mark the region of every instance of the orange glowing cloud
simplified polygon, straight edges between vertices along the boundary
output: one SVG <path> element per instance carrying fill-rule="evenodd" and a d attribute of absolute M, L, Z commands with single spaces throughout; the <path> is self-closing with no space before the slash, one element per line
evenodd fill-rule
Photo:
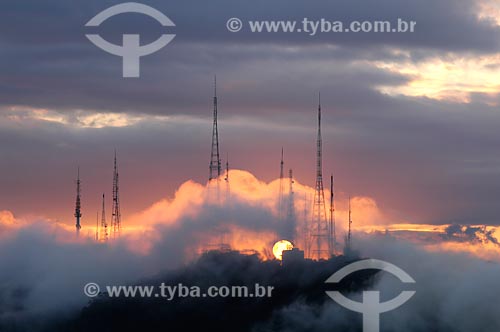
<path fill-rule="evenodd" d="M 148 249 L 152 248 L 155 242 L 161 240 L 153 228 L 159 225 L 174 226 L 180 223 L 186 218 L 197 220 L 208 204 L 216 204 L 223 208 L 237 202 L 241 205 L 270 213 L 278 222 L 279 216 L 279 198 L 280 178 L 267 183 L 258 179 L 249 172 L 241 170 L 231 170 L 229 176 L 229 184 L 221 178 L 219 182 L 219 202 L 210 201 L 211 191 L 206 185 L 199 184 L 192 181 L 188 181 L 181 185 L 172 199 L 163 199 L 144 211 L 129 217 L 125 221 L 126 228 L 125 232 L 133 246 L 139 252 L 147 253 Z M 273 257 L 270 249 L 279 238 L 275 231 L 257 231 L 243 227 L 233 220 L 224 220 L 225 228 L 225 242 L 233 249 L 249 252 L 254 250 L 260 253 L 262 257 Z M 314 192 L 314 188 L 301 184 L 296 178 L 292 184 L 297 238 L 292 240 L 297 244 L 301 244 L 305 247 L 305 235 L 304 231 L 312 221 L 311 216 Z M 369 197 L 353 197 L 351 201 L 352 213 L 355 227 L 360 227 L 364 225 L 384 225 L 389 223 L 380 210 L 375 200 Z M 346 231 L 348 222 L 348 199 L 337 200 L 335 213 L 339 240 Z M 195 245 L 198 251 L 208 250 L 222 241 L 213 234 L 220 230 L 214 230 L 198 236 L 199 243 Z M 284 178 L 283 189 L 282 216 L 286 216 L 290 205 L 289 196 L 290 179 Z M 326 209 L 328 217 L 330 192 L 325 190 Z M 282 217 L 282 222 L 286 222 L 286 217 Z"/>
<path fill-rule="evenodd" d="M 75 234 L 75 229 L 69 225 L 39 218 L 28 219 L 24 218 L 18 218 L 10 211 L 4 211 L 0 211 L 0 237 L 5 238 L 11 238 L 16 236 L 19 232 L 29 228 L 41 234 L 49 235 L 51 239 L 59 243 L 64 243 L 85 242 L 86 238 L 83 237 L 77 238 Z"/>
<path fill-rule="evenodd" d="M 357 228 L 376 225 L 385 225 L 390 224 L 389 220 L 385 219 L 376 202 L 373 198 L 361 196 L 359 197 L 351 197 L 351 218 L 353 222 L 353 226 Z M 336 211 L 337 220 L 340 221 L 339 228 L 346 228 L 348 224 L 349 213 L 348 200 L 339 202 L 337 205 L 342 207 Z"/>
<path fill-rule="evenodd" d="M 4 210 L 5 211 L 0 211 L 0 225 L 6 227 L 15 227 L 19 226 L 19 224 L 16 220 L 12 212 Z"/>
<path fill-rule="evenodd" d="M 500 246 L 491 242 L 487 243 L 449 242 L 442 242 L 434 244 L 425 246 L 426 250 L 437 252 L 451 252 L 467 254 L 485 260 L 489 261 L 500 262 Z"/>
<path fill-rule="evenodd" d="M 186 216 L 197 217 L 200 208 L 205 201 L 206 195 L 206 187 L 192 181 L 187 181 L 181 185 L 175 194 L 173 199 L 163 199 L 155 203 L 150 207 L 144 211 L 131 216 L 123 221 L 126 226 L 125 231 L 143 230 L 148 229 L 156 224 L 171 224 L 175 223 L 181 218 Z"/>
<path fill-rule="evenodd" d="M 181 185 L 172 199 L 163 199 L 155 203 L 149 208 L 144 211 L 129 217 L 123 223 L 127 225 L 124 233 L 133 244 L 131 248 L 144 253 L 151 249 L 155 242 L 161 240 L 153 228 L 158 225 L 169 226 L 175 226 L 187 217 L 194 221 L 198 218 L 208 204 L 215 204 L 221 206 L 235 202 L 257 209 L 263 209 L 277 215 L 277 200 L 279 184 L 276 180 L 269 184 L 259 180 L 249 172 L 237 170 L 231 170 L 230 175 L 230 182 L 228 187 L 223 179 L 219 180 L 219 202 L 213 202 L 210 198 L 214 194 L 208 186 L 189 181 Z M 227 226 L 225 230 L 226 237 L 225 241 L 232 249 L 250 252 L 254 250 L 264 257 L 268 256 L 267 248 L 276 240 L 274 232 L 257 232 L 233 225 L 231 220 L 226 220 Z M 222 242 L 215 234 L 219 230 L 213 230 L 196 236 L 198 243 L 193 244 L 197 252 L 213 249 Z"/>
<path fill-rule="evenodd" d="M 279 240 L 278 229 L 286 222 L 290 196 L 293 200 L 297 238 L 291 240 L 299 249 L 307 248 L 307 230 L 313 220 L 311 215 L 314 193 L 314 189 L 294 180 L 293 184 L 293 195 L 289 195 L 289 179 L 284 179 L 283 187 L 282 218 L 279 218 L 279 196 L 280 180 L 276 179 L 268 183 L 258 179 L 250 172 L 239 170 L 232 170 L 229 175 L 229 184 L 221 177 L 219 184 L 219 192 L 218 199 L 214 201 L 214 185 L 200 184 L 190 180 L 180 186 L 173 197 L 161 199 L 143 211 L 123 219 L 123 235 L 118 241 L 111 240 L 106 244 L 113 247 L 118 244 L 137 254 L 146 255 L 167 236 L 186 236 L 189 242 L 181 244 L 186 258 L 194 258 L 202 252 L 213 249 L 229 248 L 246 253 L 257 253 L 264 259 L 274 259 L 271 246 Z M 389 220 L 372 197 L 356 196 L 351 198 L 351 212 L 353 223 L 353 232 L 373 233 L 388 232 L 393 236 L 422 246 L 431 251 L 457 251 L 466 252 L 484 259 L 495 259 L 500 256 L 500 246 L 488 238 L 492 233 L 497 239 L 500 234 L 500 228 L 481 228 L 475 243 L 469 243 L 467 238 L 447 237 L 447 225 L 432 225 L 410 224 L 400 221 Z M 13 234 L 24 228 L 32 226 L 61 243 L 94 243 L 95 227 L 85 227 L 79 237 L 75 236 L 74 226 L 47 221 L 34 221 L 18 220 L 10 211 L 0 211 L 0 235 Z M 338 194 L 335 204 L 335 213 L 337 240 L 340 249 L 347 231 L 349 216 L 349 200 L 342 194 Z M 325 190 L 326 209 L 328 217 L 330 192 Z M 253 210 L 256 218 L 261 220 L 253 220 Z M 481 240 L 481 233 L 486 237 Z"/>

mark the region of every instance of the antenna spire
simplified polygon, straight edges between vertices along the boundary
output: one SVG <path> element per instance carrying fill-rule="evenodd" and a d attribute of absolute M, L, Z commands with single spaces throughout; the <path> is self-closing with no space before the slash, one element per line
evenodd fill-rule
<path fill-rule="evenodd" d="M 119 175 L 117 163 L 117 154 L 115 148 L 114 155 L 114 161 L 113 184 L 113 188 L 112 195 L 113 193 L 112 216 L 111 226 L 112 230 L 112 239 L 116 239 L 120 236 L 121 232 L 121 213 L 120 209 L 119 190 Z"/>
<path fill-rule="evenodd" d="M 334 178 L 333 174 L 331 174 L 330 183 L 330 207 L 329 236 L 330 254 L 334 256 L 336 249 L 336 230 L 335 211 L 334 190 Z"/>
<path fill-rule="evenodd" d="M 103 192 L 102 199 L 102 206 L 101 219 L 101 223 L 100 232 L 101 232 L 99 237 L 102 242 L 107 242 L 108 240 L 108 227 L 106 219 L 105 208 L 105 195 Z"/>
<path fill-rule="evenodd" d="M 312 236 L 315 237 L 315 241 L 316 247 L 314 251 L 318 260 L 322 258 L 329 258 L 331 250 L 330 246 L 329 225 L 327 221 L 322 172 L 322 146 L 321 123 L 321 96 L 319 92 L 318 99 L 318 129 L 317 133 L 316 176 L 316 181 L 312 215 L 313 219 L 312 224 L 313 229 Z"/>
<path fill-rule="evenodd" d="M 82 215 L 81 210 L 81 188 L 80 173 L 80 169 L 78 166 L 76 185 L 77 183 L 76 193 L 77 191 L 76 196 L 75 213 L 74 215 L 76 219 L 76 225 L 75 223 L 76 231 L 76 235 L 79 236 L 81 227 L 81 219 Z"/>
<path fill-rule="evenodd" d="M 218 76 L 214 75 L 214 96 L 217 97 L 217 77 Z"/>
<path fill-rule="evenodd" d="M 225 179 L 228 183 L 229 179 L 229 156 L 227 152 L 226 161 L 226 175 Z"/>
<path fill-rule="evenodd" d="M 318 100 L 318 139 L 320 142 L 322 138 L 321 137 L 321 93 L 319 93 Z"/>
<path fill-rule="evenodd" d="M 296 237 L 296 222 L 295 203 L 293 186 L 294 182 L 293 175 L 293 171 L 291 168 L 289 171 L 289 181 L 288 200 L 287 219 L 287 223 L 286 227 L 287 231 L 286 238 L 290 241 L 294 242 Z"/>
<path fill-rule="evenodd" d="M 213 109 L 213 125 L 212 138 L 211 159 L 209 169 L 209 182 L 220 177 L 221 173 L 221 163 L 219 151 L 219 146 L 218 123 L 218 105 L 217 88 L 217 84 L 216 77 L 214 77 L 214 86 Z"/>
<path fill-rule="evenodd" d="M 283 220 L 283 215 L 284 187 L 284 150 L 282 146 L 281 153 L 280 170 L 279 187 L 278 206 L 278 210 L 279 220 Z"/>

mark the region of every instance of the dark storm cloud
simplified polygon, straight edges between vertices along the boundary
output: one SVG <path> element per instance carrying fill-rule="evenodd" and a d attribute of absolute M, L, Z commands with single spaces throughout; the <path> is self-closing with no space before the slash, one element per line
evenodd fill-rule
<path fill-rule="evenodd" d="M 489 230 L 485 227 L 470 226 L 470 225 L 465 226 L 457 224 L 454 224 L 447 227 L 445 232 L 442 236 L 444 239 L 462 242 L 479 243 L 492 243 L 496 245 L 500 245 L 499 241 L 495 238 L 494 234 L 494 230 Z"/>
<path fill-rule="evenodd" d="M 175 23 L 180 42 L 264 43 L 268 42 L 299 43 L 308 42 L 357 43 L 403 45 L 418 47 L 429 47 L 447 50 L 476 50 L 491 51 L 497 49 L 499 42 L 495 36 L 498 31 L 490 22 L 477 20 L 477 2 L 466 0 L 413 1 L 381 0 L 376 2 L 350 1 L 307 2 L 295 0 L 291 1 L 280 0 L 271 2 L 260 0 L 250 2 L 222 0 L 215 0 L 210 2 L 191 0 L 181 2 L 172 0 L 166 1 L 142 1 L 167 14 Z M 4 18 L 0 26 L 4 28 L 4 39 L 14 43 L 25 41 L 37 43 L 76 43 L 85 41 L 81 36 L 83 24 L 100 11 L 121 1 L 79 1 L 70 3 L 62 0 L 55 0 L 40 2 L 33 0 L 5 1 L 2 5 Z M 232 17 L 238 17 L 244 20 L 300 20 L 304 18 L 336 20 L 347 22 L 355 20 L 393 20 L 398 18 L 417 21 L 419 28 L 415 34 L 349 34 L 326 35 L 312 39 L 300 34 L 269 34 L 264 36 L 244 31 L 240 34 L 229 33 L 225 26 L 226 20 Z M 134 29 L 157 30 L 150 20 L 138 20 Z M 111 31 L 119 35 L 123 33 L 124 25 L 111 25 Z M 115 18 L 119 23 L 121 18 Z"/>
<path fill-rule="evenodd" d="M 157 114 L 188 114 L 200 116 L 208 115 L 207 109 L 213 90 L 213 76 L 216 72 L 219 77 L 219 91 L 221 104 L 231 110 L 231 114 L 268 113 L 271 107 L 273 112 L 287 110 L 298 112 L 310 106 L 309 96 L 320 89 L 326 93 L 335 93 L 339 103 L 373 103 L 368 99 L 376 94 L 370 90 L 376 85 L 396 85 L 406 83 L 407 77 L 375 69 L 367 65 L 351 65 L 351 61 L 359 58 L 359 54 L 341 49 L 325 50 L 318 46 L 300 50 L 269 46 L 263 49 L 255 46 L 224 46 L 219 49 L 207 44 L 199 45 L 187 44 L 169 50 L 168 60 L 157 54 L 143 59 L 141 78 L 137 80 L 125 80 L 121 78 L 121 59 L 104 53 L 97 56 L 97 62 L 91 64 L 87 61 L 80 62 L 75 58 L 57 60 L 41 57 L 34 61 L 28 57 L 24 59 L 13 52 L 7 53 L 8 60 L 4 64 L 10 80 L 0 92 L 4 104 L 16 104 L 52 108 L 65 113 L 69 110 L 82 109 Z M 390 53 L 382 51 L 367 51 L 366 56 L 371 58 L 388 57 Z M 363 98 L 350 98 L 354 95 L 363 95 Z"/>
<path fill-rule="evenodd" d="M 222 91 L 230 92 L 239 103 L 230 104 L 234 112 L 245 112 L 249 109 L 262 109 L 262 103 L 275 104 L 290 108 L 306 106 L 290 96 L 296 95 L 296 87 L 315 81 L 317 85 L 328 89 L 327 81 L 343 83 L 345 74 L 333 68 L 345 67 L 353 59 L 395 58 L 384 49 L 393 46 L 418 52 L 424 48 L 428 55 L 438 51 L 463 51 L 477 53 L 488 53 L 498 50 L 498 28 L 485 21 L 478 20 L 476 4 L 471 0 L 409 1 L 386 0 L 374 2 L 348 1 L 309 2 L 303 1 L 257 1 L 249 2 L 221 0 L 211 1 L 148 1 L 144 2 L 166 13 L 177 25 L 174 30 L 177 36 L 172 44 L 155 54 L 142 59 L 142 76 L 140 80 L 121 80 L 121 58 L 105 53 L 90 43 L 83 35 L 91 31 L 83 25 L 97 13 L 120 1 L 71 1 L 3 1 L 0 25 L 1 62 L 0 97 L 3 105 L 20 104 L 60 109 L 95 109 L 172 114 L 204 114 L 205 101 L 210 94 L 210 77 L 215 73 L 220 74 Z M 231 33 L 226 30 L 225 21 L 234 16 L 249 19 L 299 19 L 306 17 L 313 19 L 324 17 L 331 20 L 393 20 L 398 17 L 419 22 L 417 32 L 412 34 L 324 34 L 312 37 L 299 34 L 275 33 L 271 34 Z M 112 42 L 120 43 L 122 33 L 141 33 L 146 43 L 156 39 L 162 31 L 152 19 L 138 15 L 123 15 L 109 20 L 97 31 Z M 392 77 L 380 71 L 372 74 L 379 76 L 376 80 L 358 80 L 370 87 L 375 83 L 382 84 L 401 82 L 404 78 Z M 323 80 L 316 78 L 319 71 L 328 77 Z M 261 82 L 273 83 L 273 90 L 266 87 Z M 354 89 L 352 93 L 358 96 L 364 91 Z M 285 105 L 282 100 L 285 96 L 291 101 Z"/>

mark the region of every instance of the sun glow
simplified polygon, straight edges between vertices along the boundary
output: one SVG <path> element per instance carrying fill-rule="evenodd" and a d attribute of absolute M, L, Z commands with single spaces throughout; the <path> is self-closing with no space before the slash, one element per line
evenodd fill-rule
<path fill-rule="evenodd" d="M 283 251 L 287 250 L 291 250 L 293 249 L 293 245 L 290 241 L 286 240 L 281 240 L 277 242 L 276 242 L 273 247 L 273 253 L 276 259 L 281 260 L 282 260 Z"/>

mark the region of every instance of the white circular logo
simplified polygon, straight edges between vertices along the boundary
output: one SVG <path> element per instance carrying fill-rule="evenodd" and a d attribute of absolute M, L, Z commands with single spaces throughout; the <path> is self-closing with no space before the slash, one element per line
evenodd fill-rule
<path fill-rule="evenodd" d="M 95 297 L 99 295 L 100 291 L 100 286 L 95 283 L 89 283 L 84 286 L 84 294 L 88 297 Z"/>
<path fill-rule="evenodd" d="M 396 297 L 391 300 L 380 303 L 380 291 L 363 291 L 363 302 L 356 302 L 344 296 L 338 291 L 326 291 L 327 295 L 342 306 L 350 310 L 363 314 L 363 332 L 378 332 L 380 328 L 380 314 L 386 312 L 396 309 L 408 301 L 416 292 L 414 291 L 404 291 Z M 339 283 L 345 277 L 355 272 L 370 269 L 382 270 L 391 273 L 404 283 L 415 283 L 415 280 L 404 271 L 398 267 L 390 263 L 384 261 L 373 259 L 366 259 L 347 265 L 328 278 L 324 283 Z"/>
<path fill-rule="evenodd" d="M 241 20 L 237 18 L 231 18 L 227 21 L 226 25 L 227 29 L 231 32 L 238 32 L 243 28 L 243 24 Z"/>
<path fill-rule="evenodd" d="M 123 77 L 140 77 L 140 57 L 148 55 L 158 51 L 172 41 L 176 35 L 174 34 L 164 34 L 157 40 L 147 45 L 140 46 L 140 35 L 134 34 L 123 34 L 123 45 L 117 45 L 110 43 L 97 34 L 87 34 L 86 37 L 94 44 L 98 47 L 111 54 L 123 57 Z M 86 25 L 88 27 L 96 27 L 100 25 L 109 18 L 122 13 L 140 13 L 151 17 L 158 21 L 163 26 L 171 27 L 175 25 L 167 16 L 155 9 L 149 6 L 138 3 L 130 2 L 113 6 L 101 12 L 89 21 Z"/>

